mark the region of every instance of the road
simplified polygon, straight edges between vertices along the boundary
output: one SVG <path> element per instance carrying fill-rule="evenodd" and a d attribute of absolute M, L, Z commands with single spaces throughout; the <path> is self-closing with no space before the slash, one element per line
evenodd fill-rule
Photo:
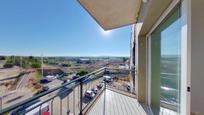
<path fill-rule="evenodd" d="M 59 115 L 60 113 L 60 111 L 62 111 L 62 115 L 67 115 L 67 112 L 70 111 L 70 114 L 78 114 L 80 109 L 79 110 L 80 106 L 80 91 L 79 86 L 75 87 L 71 92 L 72 93 L 67 93 L 67 92 L 63 94 L 61 94 L 61 96 L 56 97 L 53 102 L 53 107 L 54 109 L 53 114 L 55 115 Z M 99 84 L 102 80 L 102 78 L 100 79 L 98 79 L 83 85 L 83 95 L 84 95 L 86 91 L 96 87 L 98 83 Z M 83 107 L 84 107 L 91 101 L 89 100 L 85 100 L 87 99 L 83 98 Z M 52 107 L 52 103 L 50 102 L 48 102 L 50 106 L 51 109 Z M 68 86 L 67 88 L 62 89 L 60 90 L 65 90 L 70 89 Z M 64 91 L 60 91 L 57 93 L 62 92 Z M 73 83 L 72 85 L 74 85 Z"/>
<path fill-rule="evenodd" d="M 53 104 L 49 101 L 48 103 L 50 107 L 50 111 L 53 105 L 53 110 L 54 115 L 59 115 L 61 110 L 62 112 L 63 113 L 61 114 L 66 115 L 67 111 L 69 110 L 72 114 L 75 113 L 75 114 L 79 112 L 80 98 L 80 92 L 79 88 L 81 88 L 78 86 L 73 89 L 72 87 L 77 83 L 73 83 L 68 86 L 55 91 L 47 95 L 46 95 L 38 100 L 42 102 L 53 96 L 57 95 L 58 96 L 54 98 Z M 4 97 L 3 98 L 3 108 L 5 108 L 15 104 L 32 97 L 33 96 L 33 92 L 30 90 L 24 87 L 26 83 L 27 79 L 28 80 L 31 73 L 29 73 L 24 76 L 23 75 L 23 79 L 20 84 L 17 90 L 12 92 L 12 93 Z M 85 94 L 86 90 L 92 89 L 93 88 L 102 81 L 102 79 L 98 79 L 83 85 L 83 94 Z M 62 82 L 61 80 L 56 79 L 51 82 L 45 85 L 46 86 L 47 86 L 51 89 L 55 88 L 60 86 Z M 84 107 L 90 102 L 84 101 L 83 106 Z M 60 93 L 64 91 L 66 91 L 62 94 Z M 68 90 L 70 91 L 67 91 Z"/>
<path fill-rule="evenodd" d="M 11 106 L 16 104 L 17 103 L 18 103 L 27 99 L 33 96 L 33 94 L 31 90 L 27 88 L 22 88 L 22 89 L 11 91 L 13 92 L 8 92 L 8 93 L 3 95 L 2 100 L 2 107 L 3 109 Z"/>
<path fill-rule="evenodd" d="M 17 83 L 16 89 L 20 89 L 26 87 L 29 83 L 29 78 L 30 80 L 33 76 L 33 72 L 32 71 L 28 71 L 23 75 L 22 75 L 21 79 L 18 84 Z"/>
<path fill-rule="evenodd" d="M 33 91 L 28 88 L 24 87 L 28 84 L 29 78 L 33 77 L 32 76 L 32 72 L 30 72 L 22 76 L 22 78 L 17 87 L 16 90 L 14 90 L 4 94 L 5 95 L 1 95 L 2 99 L 2 105 L 3 103 L 2 107 L 3 109 L 13 105 L 15 105 L 15 104 L 30 98 L 33 97 L 34 93 Z M 48 84 L 47 85 L 52 89 L 56 87 L 60 86 L 62 81 L 57 79 L 53 81 Z M 46 98 L 50 96 L 50 95 L 57 94 L 55 93 L 59 91 L 56 91 L 52 93 L 46 97 Z"/>
<path fill-rule="evenodd" d="M 73 90 L 67 91 L 65 90 L 71 89 L 69 88 L 73 86 L 68 86 L 70 87 L 65 87 L 62 89 L 54 92 L 46 97 L 41 98 L 41 99 L 39 100 L 44 101 L 48 98 L 53 96 L 54 95 L 58 95 L 58 96 L 54 98 L 53 103 L 51 102 L 53 101 L 49 101 L 48 103 L 50 107 L 50 113 L 52 109 L 54 111 L 52 111 L 54 115 L 60 115 L 60 110 L 62 114 L 63 115 L 67 115 L 67 113 L 69 110 L 71 115 L 78 114 L 80 109 L 79 110 L 80 106 L 80 91 L 79 86 L 75 87 Z M 84 91 L 83 91 L 85 94 L 86 89 L 90 89 L 95 86 L 100 82 L 98 81 L 97 83 L 95 82 L 91 84 L 83 85 L 84 89 L 83 87 Z M 88 103 L 89 102 L 84 102 L 83 105 L 84 108 Z M 60 92 L 62 92 L 65 91 L 65 93 L 61 93 L 60 95 Z M 71 84 L 74 85 L 75 85 L 75 83 Z"/>

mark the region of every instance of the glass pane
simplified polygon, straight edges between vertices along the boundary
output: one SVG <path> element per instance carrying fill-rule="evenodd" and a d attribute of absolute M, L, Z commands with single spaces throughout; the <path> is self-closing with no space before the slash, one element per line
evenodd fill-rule
<path fill-rule="evenodd" d="M 151 86 L 151 104 L 153 111 L 155 114 L 159 114 L 160 109 L 162 108 L 166 108 L 174 111 L 179 112 L 180 96 L 180 72 L 181 74 L 180 67 L 181 60 L 180 59 L 181 52 L 180 54 L 181 48 L 181 28 L 180 9 L 178 8 L 174 10 L 173 10 L 167 18 L 163 22 L 153 33 L 151 37 L 151 66 L 152 64 L 151 75 L 152 79 Z"/>

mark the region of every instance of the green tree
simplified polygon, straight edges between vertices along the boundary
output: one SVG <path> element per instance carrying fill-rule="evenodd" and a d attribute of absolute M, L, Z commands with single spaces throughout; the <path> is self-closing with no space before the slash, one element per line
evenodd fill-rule
<path fill-rule="evenodd" d="M 41 61 L 39 59 L 31 57 L 33 58 L 30 58 L 29 56 L 30 66 L 33 68 L 40 68 L 41 66 Z"/>
<path fill-rule="evenodd" d="M 22 61 L 21 58 L 22 57 L 17 56 L 10 56 L 6 58 L 6 62 L 4 66 L 5 68 L 9 68 L 15 66 L 22 66 L 24 68 L 39 68 L 41 67 L 41 63 L 40 58 L 31 56 L 27 57 L 23 57 Z"/>
<path fill-rule="evenodd" d="M 6 58 L 4 56 L 0 56 L 0 60 L 5 60 Z"/>
<path fill-rule="evenodd" d="M 41 66 L 41 64 L 37 62 L 35 62 L 31 64 L 31 67 L 34 68 L 40 68 Z"/>
<path fill-rule="evenodd" d="M 82 76 L 87 74 L 88 72 L 84 70 L 80 70 L 76 75 L 78 76 Z"/>

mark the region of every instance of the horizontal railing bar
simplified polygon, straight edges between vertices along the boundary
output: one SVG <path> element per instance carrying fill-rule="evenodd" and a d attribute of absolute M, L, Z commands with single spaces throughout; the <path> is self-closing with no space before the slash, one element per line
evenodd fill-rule
<path fill-rule="evenodd" d="M 23 113 L 26 113 L 36 108 L 37 107 L 38 107 L 45 103 L 50 101 L 50 100 L 54 99 L 58 96 L 60 95 L 56 95 L 46 100 L 32 108 L 32 109 L 25 112 Z M 88 79 L 86 80 L 90 82 L 85 82 L 86 81 L 82 82 L 86 84 L 88 83 L 91 82 L 101 77 L 97 77 L 96 79 L 95 78 L 91 79 Z M 66 89 L 66 91 L 61 92 L 62 96 L 64 92 L 65 93 L 67 91 L 73 90 L 70 92 L 69 93 L 69 94 L 73 92 L 74 89 Z M 71 88 L 77 88 L 75 87 L 79 86 L 80 83 L 79 83 L 73 87 Z M 82 110 L 84 110 L 83 108 Z M 104 89 L 103 88 L 103 90 L 104 90 Z"/>
<path fill-rule="evenodd" d="M 22 113 L 24 114 L 31 111 L 36 108 L 47 102 L 48 102 L 53 99 L 54 99 L 60 95 L 64 94 L 65 92 L 70 90 L 71 92 L 69 92 L 69 95 L 73 90 L 71 89 L 66 89 L 66 90 L 62 92 L 61 91 L 59 95 L 55 95 L 50 98 L 47 99 L 43 101 L 37 105 L 31 108 L 24 112 Z M 71 91 L 71 90 L 72 90 L 72 91 Z"/>
<path fill-rule="evenodd" d="M 160 101 L 161 105 L 161 107 L 162 107 L 175 111 L 177 111 L 179 106 L 178 104 L 172 104 L 164 101 Z"/>
<path fill-rule="evenodd" d="M 93 75 L 93 74 L 101 71 L 106 69 L 106 67 L 102 67 L 104 68 L 101 68 L 97 70 L 87 74 L 78 78 L 76 78 L 76 79 L 64 84 L 60 86 L 50 90 L 42 93 L 33 97 L 18 103 L 10 107 L 3 109 L 0 113 L 3 114 L 4 114 L 12 110 L 16 109 L 21 106 L 27 103 L 33 102 L 32 101 L 40 98 L 57 90 L 62 88 L 63 87 L 70 85 L 73 83 L 76 83 L 80 81 L 78 80 L 82 80 L 88 76 Z"/>
<path fill-rule="evenodd" d="M 55 91 L 59 90 L 59 94 L 53 94 L 54 96 L 50 98 L 47 99 L 41 103 L 37 105 L 31 109 L 28 109 L 30 110 L 25 112 L 28 112 L 45 103 L 57 97 L 58 96 L 59 96 L 67 91 L 71 90 L 72 89 L 72 91 L 70 93 L 73 91 L 73 87 L 74 88 L 80 85 L 80 82 L 82 82 L 82 84 L 86 84 L 95 80 L 101 78 L 101 75 L 100 77 L 90 78 L 89 76 L 93 75 L 97 75 L 103 72 L 100 71 L 102 71 L 106 72 L 105 71 L 110 69 L 111 70 L 126 70 L 130 71 L 130 69 L 125 69 L 109 67 L 105 67 L 101 68 L 85 75 L 79 77 L 71 81 L 60 86 L 47 91 L 33 97 L 25 100 L 14 105 L 7 108 L 1 110 L 0 114 L 4 114 L 13 110 L 17 109 L 17 108 L 32 102 L 44 96 L 54 92 Z M 65 90 L 66 91 L 60 92 L 60 89 L 65 88 L 63 87 L 69 88 Z M 75 84 L 72 86 L 73 82 Z M 70 86 L 72 87 L 68 87 L 69 86 Z"/>

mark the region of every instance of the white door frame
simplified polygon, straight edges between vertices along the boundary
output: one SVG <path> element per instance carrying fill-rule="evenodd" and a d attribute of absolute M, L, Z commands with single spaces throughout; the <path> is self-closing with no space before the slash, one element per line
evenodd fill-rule
<path fill-rule="evenodd" d="M 150 36 L 146 38 L 147 40 L 147 76 L 148 74 L 147 79 L 147 97 L 148 105 L 151 106 L 151 36 Z"/>
<path fill-rule="evenodd" d="M 148 102 L 149 107 L 151 104 L 151 43 L 151 35 L 152 33 L 160 24 L 173 9 L 180 3 L 181 5 L 181 18 L 182 22 L 181 39 L 181 77 L 182 81 L 181 86 L 181 91 L 180 98 L 182 94 L 181 103 L 181 115 L 190 115 L 190 92 L 187 92 L 187 87 L 190 86 L 190 69 L 191 60 L 190 62 L 191 48 L 191 44 L 190 46 L 191 40 L 190 33 L 191 19 L 190 21 L 191 13 L 191 9 L 190 5 L 191 3 L 190 1 L 192 0 L 174 0 L 164 12 L 153 26 L 148 33 L 146 37 L 147 41 L 147 74 L 148 72 L 147 77 L 148 78 L 147 82 L 148 88 L 147 86 Z"/>

